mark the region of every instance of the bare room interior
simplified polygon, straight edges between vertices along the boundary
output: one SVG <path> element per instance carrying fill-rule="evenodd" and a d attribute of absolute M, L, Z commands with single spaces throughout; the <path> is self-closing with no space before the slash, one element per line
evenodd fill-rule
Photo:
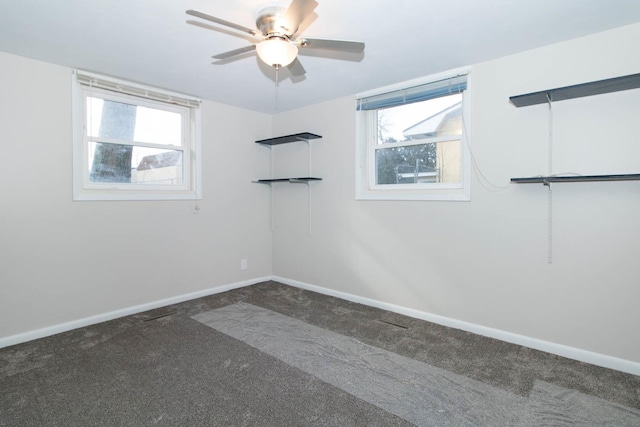
<path fill-rule="evenodd" d="M 349 426 L 640 425 L 640 268 L 640 163 L 640 2 L 629 0 L 344 1 L 74 0 L 8 0 L 0 2 L 0 134 L 2 138 L 0 233 L 0 426 L 285 425 Z"/>

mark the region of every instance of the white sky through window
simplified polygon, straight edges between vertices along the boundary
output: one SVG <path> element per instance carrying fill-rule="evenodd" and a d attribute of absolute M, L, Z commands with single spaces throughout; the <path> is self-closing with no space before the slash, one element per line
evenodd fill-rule
<path fill-rule="evenodd" d="M 384 140 L 392 138 L 399 142 L 404 140 L 403 131 L 412 126 L 436 114 L 461 101 L 463 95 L 459 94 L 439 98 L 378 110 L 378 114 L 379 126 L 382 125 L 382 135 Z"/>
<path fill-rule="evenodd" d="M 178 146 L 182 145 L 181 125 L 182 117 L 180 114 L 172 112 L 137 106 L 136 111 L 136 120 L 133 140 L 141 142 Z M 99 98 L 87 97 L 87 108 L 89 135 L 99 135 L 103 108 L 104 100 Z M 137 147 L 132 158 L 132 166 L 134 169 L 145 156 L 159 153 L 157 149 L 141 147 Z M 89 165 L 93 160 L 93 151 L 92 146 L 89 146 Z"/>

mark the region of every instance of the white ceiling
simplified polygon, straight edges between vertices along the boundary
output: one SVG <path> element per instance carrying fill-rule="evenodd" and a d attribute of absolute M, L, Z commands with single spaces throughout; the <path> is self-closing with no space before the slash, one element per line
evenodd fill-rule
<path fill-rule="evenodd" d="M 304 79 L 294 82 L 285 71 L 281 71 L 276 105 L 275 72 L 251 54 L 223 65 L 211 65 L 211 55 L 242 47 L 249 42 L 229 34 L 234 30 L 213 31 L 186 24 L 185 10 L 193 8 L 253 29 L 257 13 L 264 7 L 272 5 L 288 6 L 290 1 L 234 0 L 0 0 L 0 50 L 69 67 L 82 69 L 168 89 L 231 105 L 272 114 L 471 64 L 640 21 L 640 0 L 319 0 L 315 20 L 302 34 L 307 37 L 362 41 L 366 43 L 364 57 L 358 61 L 323 58 L 309 55 L 299 56 L 307 72 Z"/>

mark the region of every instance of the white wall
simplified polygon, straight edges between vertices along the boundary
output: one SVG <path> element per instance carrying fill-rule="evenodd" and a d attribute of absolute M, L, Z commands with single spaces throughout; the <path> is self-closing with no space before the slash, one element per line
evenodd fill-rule
<path fill-rule="evenodd" d="M 640 299 L 640 270 L 637 266 L 640 240 L 640 182 L 621 182 L 559 184 L 553 185 L 553 264 L 547 264 L 547 188 L 541 185 L 509 185 L 509 178 L 547 174 L 548 112 L 546 105 L 517 109 L 508 102 L 508 96 L 635 73 L 640 69 L 638 24 L 472 66 L 470 80 L 472 109 L 471 132 L 473 151 L 482 171 L 492 183 L 508 187 L 503 192 L 491 192 L 481 186 L 476 175 L 472 176 L 472 202 L 354 201 L 354 100 L 349 97 L 274 116 L 274 135 L 310 130 L 325 137 L 312 145 L 312 173 L 325 179 L 312 185 L 310 203 L 306 186 L 281 185 L 275 192 L 275 231 L 273 239 L 273 274 L 283 278 L 570 347 L 640 363 L 640 342 L 637 338 L 640 315 L 636 302 Z M 639 173 L 640 90 L 622 92 L 554 104 L 554 173 L 575 172 L 584 174 Z M 279 148 L 280 162 L 276 164 L 277 174 L 286 174 L 298 164 L 306 172 L 306 145 Z"/>
<path fill-rule="evenodd" d="M 252 142 L 271 133 L 271 116 L 207 102 L 202 106 L 203 199 L 198 202 L 201 211 L 195 216 L 193 201 L 115 202 L 72 202 L 72 183 L 71 69 L 0 53 L 3 84 L 0 90 L 0 135 L 1 139 L 0 204 L 0 339 L 112 312 L 271 275 L 271 238 L 269 216 L 269 192 L 252 182 L 260 170 L 268 174 L 268 155 Z M 249 270 L 240 271 L 240 258 L 248 258 Z"/>

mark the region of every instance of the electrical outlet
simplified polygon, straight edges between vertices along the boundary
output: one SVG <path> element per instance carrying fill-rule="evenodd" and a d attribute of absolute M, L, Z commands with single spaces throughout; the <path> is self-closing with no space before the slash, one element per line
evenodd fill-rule
<path fill-rule="evenodd" d="M 247 270 L 248 268 L 248 264 L 247 259 L 242 259 L 240 265 L 241 270 Z"/>

